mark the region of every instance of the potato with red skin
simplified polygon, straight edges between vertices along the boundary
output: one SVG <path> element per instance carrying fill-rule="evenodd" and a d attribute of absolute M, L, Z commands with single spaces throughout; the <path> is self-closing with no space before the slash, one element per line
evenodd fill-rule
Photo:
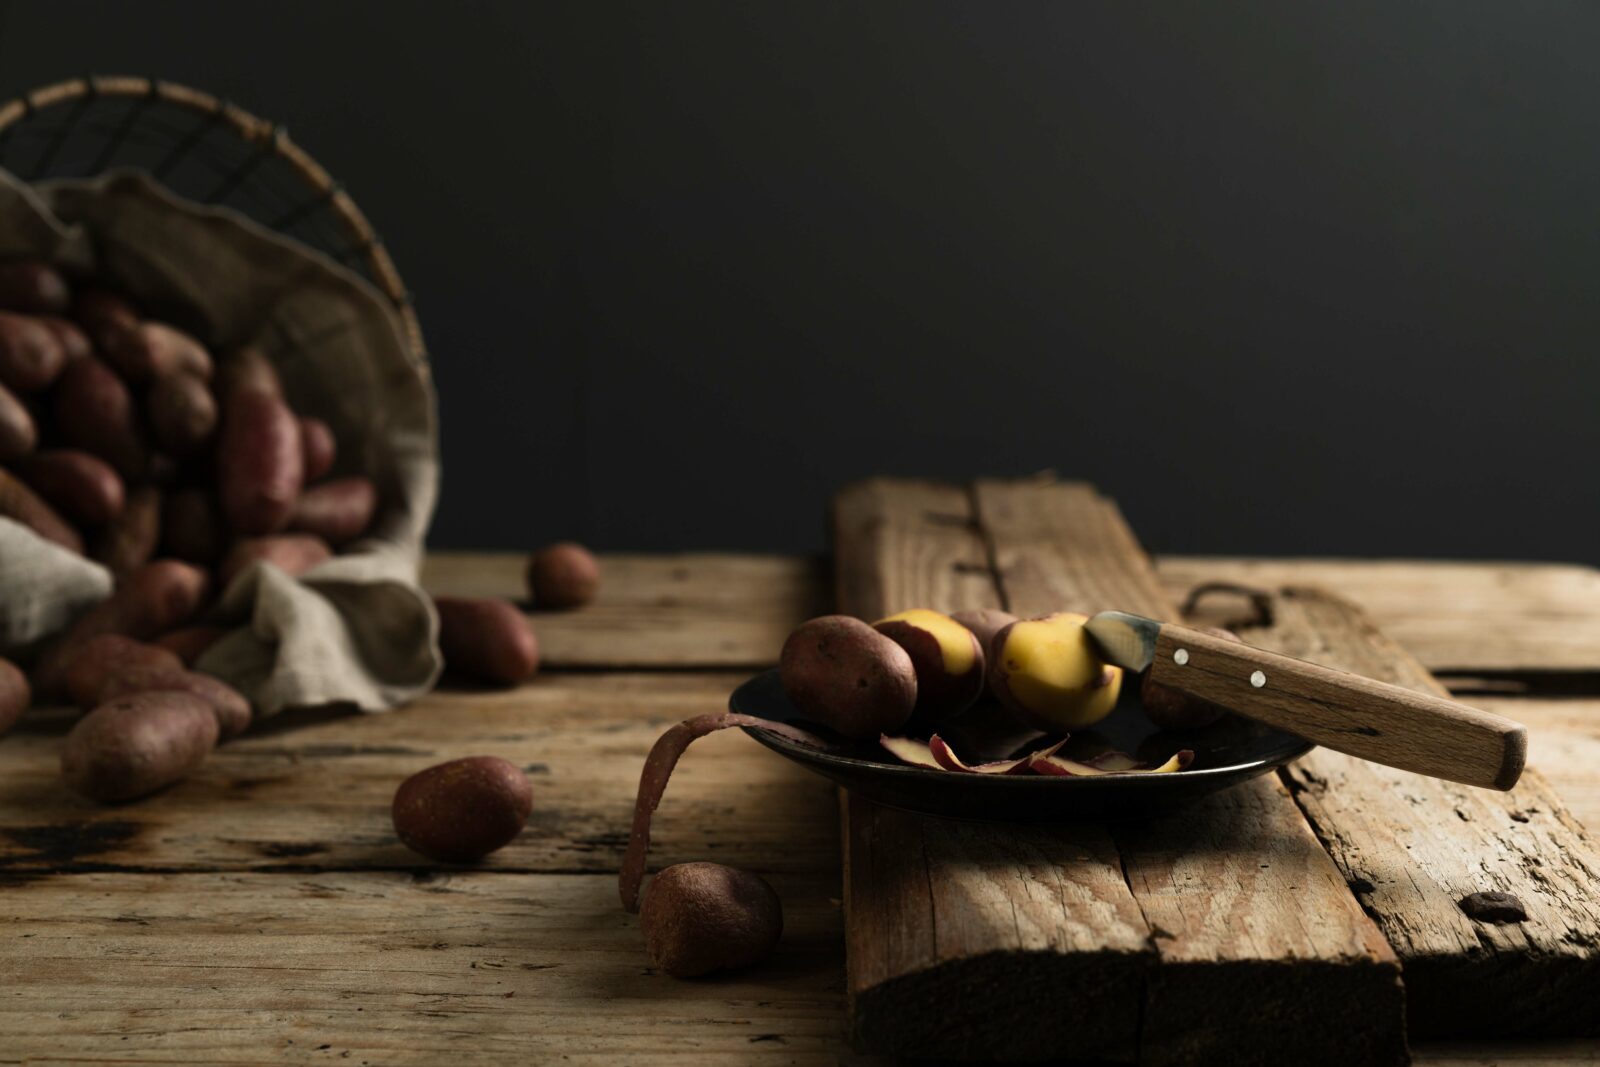
<path fill-rule="evenodd" d="M 594 598 L 600 584 L 600 566 L 588 549 L 574 542 L 560 542 L 538 550 L 530 559 L 527 572 L 527 584 L 535 608 L 559 610 L 582 606 Z"/>
<path fill-rule="evenodd" d="M 56 333 L 43 321 L 31 316 L 0 312 L 0 382 L 13 390 L 23 393 L 38 392 L 53 383 L 68 363 L 65 349 Z"/>
<path fill-rule="evenodd" d="M 96 537 L 93 557 L 107 567 L 116 578 L 120 579 L 150 561 L 154 556 L 161 540 L 162 495 L 159 489 L 149 484 L 131 490 L 121 513 Z"/>
<path fill-rule="evenodd" d="M 125 801 L 147 795 L 176 782 L 200 765 L 213 749 L 219 738 L 218 720 L 210 707 L 201 699 L 185 692 L 153 691 L 117 698 L 101 705 L 82 718 L 69 733 L 62 748 L 61 769 L 67 785 L 85 797 L 105 802 Z"/>
<path fill-rule="evenodd" d="M 99 526 L 111 522 L 122 512 L 126 502 L 125 488 L 121 478 L 109 464 L 88 452 L 70 449 L 52 449 L 31 454 L 13 461 L 12 466 L 17 475 L 43 498 L 70 519 L 82 525 Z"/>
<path fill-rule="evenodd" d="M 39 436 L 37 424 L 30 410 L 11 390 L 0 384 L 0 461 L 9 461 L 32 452 L 38 444 Z"/>
<path fill-rule="evenodd" d="M 371 480 L 365 477 L 351 476 L 328 481 L 304 490 L 297 501 L 289 526 L 291 530 L 313 534 L 337 547 L 359 537 L 370 527 L 377 505 L 377 491 Z"/>
<path fill-rule="evenodd" d="M 926 609 L 912 609 L 875 622 L 873 628 L 888 637 L 906 651 L 912 662 L 917 681 L 917 697 L 913 715 L 904 728 L 913 735 L 932 729 L 969 707 L 982 695 L 985 684 L 985 654 L 976 636 L 950 616 Z"/>
<path fill-rule="evenodd" d="M 98 694 L 101 703 L 125 696 L 152 691 L 172 691 L 185 692 L 197 697 L 208 705 L 217 719 L 220 738 L 227 739 L 242 733 L 251 724 L 253 712 L 249 701 L 236 689 L 214 676 L 186 669 L 146 665 L 125 667 L 106 676 Z"/>
<path fill-rule="evenodd" d="M 258 561 L 269 563 L 291 576 L 299 576 L 332 557 L 332 550 L 322 539 L 308 534 L 293 533 L 241 540 L 235 544 L 225 557 L 217 572 L 219 583 L 225 588 L 231 585 L 235 577 Z"/>
<path fill-rule="evenodd" d="M 166 555 L 195 564 L 209 565 L 218 561 L 227 545 L 227 536 L 213 493 L 193 486 L 164 492 L 161 522 L 162 550 Z"/>
<path fill-rule="evenodd" d="M 210 440 L 216 429 L 218 421 L 218 409 L 209 388 L 200 377 L 187 373 L 164 375 L 151 382 L 145 397 L 147 419 L 157 443 L 172 456 L 180 458 L 191 456 Z"/>
<path fill-rule="evenodd" d="M 214 626 L 191 626 L 170 631 L 155 639 L 153 643 L 157 646 L 173 653 L 188 667 L 193 667 L 196 662 L 208 649 L 229 632 L 229 628 Z"/>
<path fill-rule="evenodd" d="M 121 347 L 127 338 L 137 330 L 142 320 L 140 313 L 128 300 L 106 289 L 94 287 L 79 290 L 71 300 L 70 316 L 89 337 L 95 348 L 104 353 Z"/>
<path fill-rule="evenodd" d="M 1177 731 L 1199 729 L 1214 723 L 1228 710 L 1204 699 L 1154 681 L 1147 672 L 1141 684 L 1141 703 L 1148 718 L 1162 729 Z M 1241 644 L 1243 640 L 1231 631 L 1218 627 L 1202 627 L 1200 631 Z"/>
<path fill-rule="evenodd" d="M 15 725 L 32 701 L 31 689 L 25 673 L 9 660 L 0 657 L 0 735 L 4 734 Z"/>
<path fill-rule="evenodd" d="M 439 644 L 446 668 L 479 680 L 506 686 L 516 685 L 536 675 L 540 660 L 537 637 L 525 616 L 511 602 L 500 599 L 440 596 L 433 599 L 439 618 Z"/>
<path fill-rule="evenodd" d="M 283 399 L 259 388 L 245 388 L 228 395 L 223 406 L 224 415 L 216 453 L 218 484 L 223 513 L 232 528 L 243 535 L 277 534 L 288 526 L 302 488 L 303 460 L 299 423 Z"/>
<path fill-rule="evenodd" d="M 112 675 L 134 670 L 162 670 L 172 672 L 185 670 L 183 662 L 172 652 L 121 634 L 105 633 L 84 640 L 75 646 L 65 661 L 63 670 L 66 695 L 78 706 L 87 710 L 103 702 L 103 691 L 107 681 Z"/>
<path fill-rule="evenodd" d="M 93 346 L 87 334 L 76 324 L 67 319 L 52 315 L 38 317 L 40 322 L 54 334 L 68 362 L 91 356 L 93 352 Z"/>
<path fill-rule="evenodd" d="M 317 481 L 332 470 L 337 456 L 337 442 L 331 429 L 325 421 L 310 417 L 300 417 L 300 423 L 304 468 L 304 478 L 307 484 Z"/>
<path fill-rule="evenodd" d="M 753 873 L 715 863 L 695 862 L 669 866 L 654 877 L 647 888 L 639 916 L 648 955 L 656 967 L 675 977 L 685 978 L 748 967 L 768 957 L 779 942 L 783 928 L 782 903 L 769 884 Z"/>
<path fill-rule="evenodd" d="M 69 307 L 72 295 L 66 280 L 59 271 L 45 262 L 34 260 L 13 260 L 0 263 L 0 308 L 19 312 L 39 314 L 44 313 L 55 314 L 63 312 Z"/>
<path fill-rule="evenodd" d="M 100 360 L 88 357 L 67 364 L 52 395 L 55 428 L 64 444 L 90 452 L 111 464 L 123 478 L 132 481 L 140 480 L 149 472 L 150 456 L 131 394 L 121 378 Z"/>
<path fill-rule="evenodd" d="M 260 348 L 247 347 L 236 350 L 221 363 L 217 378 L 217 396 L 224 400 L 238 392 L 249 391 L 261 391 L 282 399 L 283 395 L 282 384 L 275 366 Z"/>
<path fill-rule="evenodd" d="M 39 536 L 77 554 L 82 554 L 84 550 L 82 539 L 76 530 L 45 501 L 20 479 L 4 469 L 0 469 L 0 515 L 26 526 Z"/>
<path fill-rule="evenodd" d="M 909 719 L 917 702 L 918 684 L 912 659 L 901 646 L 857 618 L 832 614 L 808 620 L 789 635 L 780 654 L 779 675 L 783 689 L 800 714 L 849 738 L 867 739 L 898 732 Z"/>
<path fill-rule="evenodd" d="M 514 764 L 494 756 L 475 756 L 453 760 L 427 768 L 406 779 L 395 792 L 390 813 L 397 836 L 409 848 L 429 858 L 443 862 L 463 863 L 477 861 L 510 843 L 520 833 L 532 810 L 532 787 L 526 775 Z"/>
<path fill-rule="evenodd" d="M 210 354 L 198 340 L 180 329 L 159 321 L 142 321 L 129 328 L 115 331 L 102 351 L 106 359 L 132 383 L 146 383 L 167 376 L 186 375 L 209 381 L 213 374 L 213 362 Z"/>
<path fill-rule="evenodd" d="M 37 695 L 47 700 L 63 693 L 65 667 L 78 644 L 102 633 L 117 633 L 144 641 L 182 625 L 198 611 L 210 586 L 206 571 L 175 560 L 159 560 L 141 567 L 116 587 L 111 596 L 78 618 L 41 656 L 33 671 L 33 682 Z"/>

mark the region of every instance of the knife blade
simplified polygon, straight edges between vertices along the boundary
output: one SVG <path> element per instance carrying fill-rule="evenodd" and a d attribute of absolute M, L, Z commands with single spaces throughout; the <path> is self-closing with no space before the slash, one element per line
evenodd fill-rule
<path fill-rule="evenodd" d="M 1225 639 L 1182 625 L 1115 611 L 1094 615 L 1084 627 L 1105 660 L 1133 671 L 1149 670 L 1152 680 L 1228 708 L 1244 716 L 1296 734 L 1325 747 L 1385 765 L 1475 786 L 1508 791 L 1519 778 L 1526 760 L 1526 731 L 1519 723 L 1460 703 L 1355 675 Z"/>

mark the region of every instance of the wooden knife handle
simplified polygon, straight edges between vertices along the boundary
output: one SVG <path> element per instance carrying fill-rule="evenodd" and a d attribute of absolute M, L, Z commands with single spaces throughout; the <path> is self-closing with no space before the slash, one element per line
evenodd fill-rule
<path fill-rule="evenodd" d="M 1382 764 L 1476 786 L 1508 790 L 1517 782 L 1526 761 L 1526 730 L 1518 723 L 1450 700 L 1357 676 L 1242 644 L 1176 624 L 1164 624 L 1159 631 L 1150 672 L 1154 680 L 1333 749 Z"/>

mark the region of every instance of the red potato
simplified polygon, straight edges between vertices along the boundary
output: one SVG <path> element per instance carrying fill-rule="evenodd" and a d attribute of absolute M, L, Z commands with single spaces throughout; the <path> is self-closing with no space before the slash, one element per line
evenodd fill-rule
<path fill-rule="evenodd" d="M 140 383 L 163 377 L 182 374 L 209 381 L 213 373 L 213 362 L 210 354 L 198 340 L 185 332 L 162 322 L 144 321 L 130 328 L 113 331 L 102 354 L 130 381 Z"/>
<path fill-rule="evenodd" d="M 112 521 L 124 510 L 126 498 L 123 482 L 111 466 L 92 454 L 80 450 L 59 449 L 40 452 L 17 459 L 12 464 L 14 471 L 43 498 L 71 519 L 83 525 L 100 526 Z"/>
<path fill-rule="evenodd" d="M 248 347 L 236 351 L 223 361 L 218 374 L 218 396 L 226 398 L 238 392 L 254 390 L 268 393 L 281 398 L 283 394 L 281 382 L 275 366 L 260 349 Z"/>
<path fill-rule="evenodd" d="M 51 698 L 63 693 L 65 669 L 78 643 L 104 633 L 121 634 L 144 641 L 182 625 L 198 611 L 210 586 L 206 571 L 175 560 L 160 560 L 144 565 L 117 586 L 112 595 L 78 618 L 41 656 L 33 671 L 33 684 L 40 697 Z"/>
<path fill-rule="evenodd" d="M 330 427 L 323 420 L 303 416 L 300 421 L 305 480 L 308 484 L 319 480 L 332 469 L 337 457 L 337 442 Z"/>
<path fill-rule="evenodd" d="M 99 703 L 144 692 L 161 691 L 186 692 L 203 700 L 211 709 L 217 720 L 220 737 L 226 739 L 242 733 L 252 723 L 252 709 L 247 699 L 238 691 L 219 678 L 183 668 L 160 668 L 148 666 L 127 668 L 107 675 L 99 693 Z"/>
<path fill-rule="evenodd" d="M 157 443 L 167 452 L 176 457 L 189 456 L 198 450 L 214 433 L 218 420 L 217 405 L 205 381 L 192 373 L 177 373 L 159 377 L 152 382 L 145 396 L 145 412 Z"/>
<path fill-rule="evenodd" d="M 392 801 L 391 816 L 398 837 L 409 848 L 429 858 L 445 862 L 473 862 L 507 845 L 520 833 L 532 809 L 532 787 L 525 774 L 516 765 L 495 756 L 475 756 L 448 761 L 413 774 L 400 785 Z"/>
<path fill-rule="evenodd" d="M 530 558 L 526 574 L 527 585 L 535 608 L 561 610 L 582 606 L 592 600 L 600 586 L 600 564 L 587 548 L 574 542 L 560 542 L 537 550 Z"/>
<path fill-rule="evenodd" d="M 53 267 L 41 261 L 27 260 L 15 260 L 0 264 L 0 308 L 30 313 L 59 313 L 65 311 L 71 302 L 71 292 L 65 278 Z"/>
<path fill-rule="evenodd" d="M 10 730 L 20 718 L 31 702 L 31 688 L 25 674 L 9 660 L 0 658 L 0 736 Z"/>
<path fill-rule="evenodd" d="M 215 499 L 209 491 L 193 487 L 173 490 L 164 494 L 161 524 L 161 546 L 164 554 L 192 563 L 208 565 L 215 563 L 222 556 L 227 540 Z"/>
<path fill-rule="evenodd" d="M 156 487 L 145 485 L 128 492 L 125 506 L 116 519 L 102 530 L 94 545 L 93 558 L 105 565 L 119 580 L 150 561 L 154 556 L 161 540 L 162 494 Z"/>
<path fill-rule="evenodd" d="M 38 442 L 38 427 L 31 413 L 18 397 L 2 384 L 0 384 L 0 460 L 10 460 L 33 451 Z"/>
<path fill-rule="evenodd" d="M 237 542 L 225 557 L 217 572 L 220 585 L 225 588 L 231 585 L 235 577 L 258 561 L 270 563 L 291 576 L 303 574 L 333 556 L 331 548 L 320 538 L 307 534 L 284 534 L 265 537 L 247 539 Z"/>
<path fill-rule="evenodd" d="M 154 640 L 154 644 L 177 655 L 186 667 L 193 667 L 196 661 L 214 644 L 229 632 L 228 628 L 213 626 L 192 626 L 171 631 Z"/>
<path fill-rule="evenodd" d="M 363 477 L 347 477 L 334 480 L 306 489 L 299 498 L 290 522 L 290 529 L 313 534 L 336 546 L 355 539 L 367 530 L 371 523 L 377 504 L 377 493 L 372 481 Z"/>
<path fill-rule="evenodd" d="M 44 389 L 56 380 L 68 361 L 64 346 L 56 333 L 43 321 L 31 316 L 0 312 L 0 382 L 18 392 L 29 393 Z"/>
<path fill-rule="evenodd" d="M 439 643 L 447 668 L 484 681 L 510 686 L 531 678 L 539 668 L 539 649 L 537 639 L 528 621 L 512 603 L 497 598 L 435 597 L 434 602 L 440 618 Z"/>
<path fill-rule="evenodd" d="M 0 468 L 0 515 L 26 526 L 41 537 L 80 555 L 84 550 L 82 539 L 76 530 L 63 519 L 52 507 L 16 476 Z"/>
<path fill-rule="evenodd" d="M 92 453 L 107 461 L 127 480 L 140 480 L 147 474 L 150 466 L 150 453 L 142 435 L 132 397 L 123 381 L 107 366 L 97 359 L 89 358 L 71 362 L 62 374 L 54 394 L 55 425 L 64 443 Z"/>
<path fill-rule="evenodd" d="M 103 633 L 79 642 L 64 661 L 63 673 L 65 694 L 79 707 L 87 710 L 105 701 L 103 692 L 109 678 L 114 675 L 130 671 L 163 671 L 174 673 L 187 669 L 181 659 L 172 651 L 119 634 Z"/>
<path fill-rule="evenodd" d="M 68 319 L 52 316 L 39 316 L 39 321 L 45 325 L 55 336 L 68 362 L 93 355 L 93 347 L 88 335 L 77 325 Z"/>
<path fill-rule="evenodd" d="M 224 404 L 224 416 L 216 456 L 222 510 L 231 527 L 245 535 L 272 534 L 284 529 L 290 520 L 303 483 L 303 461 L 299 423 L 282 398 L 257 388 L 245 388 L 229 394 Z"/>
<path fill-rule="evenodd" d="M 94 709 L 74 726 L 62 747 L 61 772 L 69 787 L 91 799 L 110 802 L 129 800 L 144 796 L 180 780 L 203 762 L 219 740 L 217 716 L 204 700 L 182 691 L 155 691 L 117 698 Z"/>
<path fill-rule="evenodd" d="M 121 347 L 140 325 L 141 317 L 134 305 L 120 296 L 104 289 L 91 288 L 80 290 L 72 299 L 70 313 L 72 318 L 87 334 L 95 347 L 103 354 Z"/>

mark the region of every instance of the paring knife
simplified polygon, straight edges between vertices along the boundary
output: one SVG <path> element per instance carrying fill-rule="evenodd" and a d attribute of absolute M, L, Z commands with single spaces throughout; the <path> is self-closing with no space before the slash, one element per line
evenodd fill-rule
<path fill-rule="evenodd" d="M 1516 784 L 1526 761 L 1526 730 L 1518 723 L 1453 701 L 1346 673 L 1222 638 L 1192 628 L 1120 612 L 1103 612 L 1092 617 L 1084 627 L 1106 661 L 1133 671 L 1149 669 L 1155 681 L 1303 737 L 1322 746 L 1385 765 L 1475 786 L 1508 790 Z"/>

